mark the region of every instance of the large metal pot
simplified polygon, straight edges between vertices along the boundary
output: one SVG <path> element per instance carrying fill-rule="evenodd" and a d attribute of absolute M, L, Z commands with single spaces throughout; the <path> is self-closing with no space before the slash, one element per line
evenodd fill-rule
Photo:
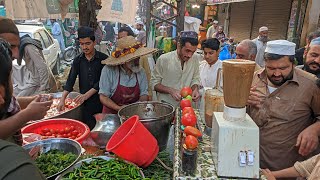
<path fill-rule="evenodd" d="M 150 101 L 146 102 L 139 102 L 128 105 L 119 110 L 118 115 L 121 121 L 123 122 L 130 117 L 134 115 L 138 115 L 143 125 L 151 132 L 153 136 L 157 139 L 160 150 L 161 151 L 165 149 L 167 144 L 170 128 L 171 123 L 173 120 L 175 110 L 173 106 L 167 103 L 160 102 L 154 101 Z"/>
<path fill-rule="evenodd" d="M 82 104 L 79 104 L 78 106 L 70 110 L 56 116 L 50 116 L 52 117 L 45 118 L 42 120 L 47 119 L 51 119 L 62 118 L 66 118 L 78 120 L 82 121 L 82 114 L 81 112 Z M 70 92 L 67 98 L 75 99 L 81 93 L 75 92 Z M 52 97 L 55 98 L 61 98 L 62 96 L 62 92 L 57 92 L 59 93 L 51 93 L 50 95 L 54 96 Z"/>

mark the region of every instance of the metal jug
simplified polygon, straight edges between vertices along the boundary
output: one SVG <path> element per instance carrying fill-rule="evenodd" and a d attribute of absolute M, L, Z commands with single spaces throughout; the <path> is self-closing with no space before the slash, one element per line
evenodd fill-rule
<path fill-rule="evenodd" d="M 91 133 L 91 137 L 95 143 L 104 149 L 109 140 L 116 130 L 119 128 L 121 124 L 119 116 L 116 114 L 106 114 L 100 113 L 94 115 L 96 119 L 96 124 L 94 128 L 92 129 Z"/>

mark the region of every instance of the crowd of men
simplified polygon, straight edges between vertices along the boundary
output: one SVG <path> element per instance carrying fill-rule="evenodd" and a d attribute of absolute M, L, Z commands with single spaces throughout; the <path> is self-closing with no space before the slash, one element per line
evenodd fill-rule
<path fill-rule="evenodd" d="M 117 47 L 110 57 L 94 48 L 96 41 L 93 28 L 81 27 L 78 30 L 78 39 L 83 52 L 74 59 L 58 108 L 60 110 L 64 108 L 64 101 L 73 88 L 77 77 L 79 81 L 80 94 L 74 101 L 83 103 L 82 112 L 83 121 L 92 129 L 95 125 L 94 113 L 115 113 L 125 105 L 139 101 L 146 101 L 152 99 L 169 103 L 176 107 L 181 99 L 180 91 L 182 87 L 188 86 L 192 88 L 192 100 L 198 102 L 201 96 L 200 90 L 204 87 L 213 87 L 217 85 L 217 71 L 222 68 L 222 62 L 219 58 L 219 54 L 223 32 L 218 28 L 217 32 L 212 33 L 210 28 L 208 39 L 201 43 L 203 55 L 196 53 L 199 42 L 197 33 L 192 31 L 182 31 L 177 41 L 177 50 L 161 55 L 157 60 L 153 70 L 148 64 L 148 56 L 156 51 L 156 49 L 144 47 L 143 43 L 134 38 L 130 29 L 119 29 Z M 305 48 L 303 65 L 298 67 L 295 60 L 295 44 L 286 40 L 268 40 L 268 27 L 260 27 L 259 32 L 259 37 L 253 40 L 242 40 L 235 49 L 236 58 L 255 61 L 257 65 L 247 106 L 248 113 L 260 129 L 260 167 L 264 169 L 264 173 L 269 177 L 283 178 L 301 176 L 319 176 L 319 170 L 307 173 L 303 167 L 309 165 L 310 161 L 302 163 L 295 163 L 313 156 L 319 165 L 320 107 L 320 85 L 319 81 L 320 71 L 320 38 L 314 32 Z M 0 18 L 0 64 L 0 139 L 11 141 L 21 145 L 21 136 L 20 129 L 30 120 L 42 119 L 51 105 L 51 100 L 41 101 L 41 95 L 25 97 L 13 97 L 11 74 L 12 65 L 11 60 L 21 58 L 19 51 L 25 56 L 29 52 L 28 45 L 22 46 L 17 28 L 11 19 Z M 25 167 L 18 164 L 10 164 L 9 170 L 28 168 L 33 175 L 41 179 L 41 173 L 36 173 L 31 161 L 26 161 Z M 5 156 L 2 152 L 1 147 L 14 148 L 12 144 L 8 145 L 6 141 L 0 141 L 0 157 Z M 32 45 L 33 51 L 41 54 L 37 47 L 37 43 L 30 39 L 28 44 Z M 4 172 L 0 171 L 0 179 L 12 176 L 12 171 Z M 156 97 L 152 97 L 150 90 L 156 92 Z M 7 150 L 3 152 L 10 154 L 15 153 Z M 281 171 L 286 168 L 293 171 Z M 6 165 L 0 164 L 0 168 Z M 23 46 L 24 51 L 20 51 Z"/>

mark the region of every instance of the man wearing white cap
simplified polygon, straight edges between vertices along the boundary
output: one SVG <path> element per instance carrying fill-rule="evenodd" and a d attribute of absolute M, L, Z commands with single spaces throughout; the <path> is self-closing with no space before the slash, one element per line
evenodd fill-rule
<path fill-rule="evenodd" d="M 268 36 L 268 28 L 265 26 L 259 28 L 259 36 L 253 40 L 254 44 L 255 42 L 257 46 L 257 53 L 255 61 L 260 67 L 264 67 L 265 64 L 264 59 L 264 54 L 266 47 L 267 42 L 269 41 Z"/>
<path fill-rule="evenodd" d="M 207 39 L 212 38 L 214 37 L 212 36 L 218 32 L 218 21 L 216 20 L 214 20 L 212 25 L 208 28 L 206 36 Z"/>
<path fill-rule="evenodd" d="M 142 44 L 146 44 L 146 33 L 143 28 L 144 26 L 144 25 L 142 21 L 138 21 L 136 24 L 136 28 L 139 32 L 136 38 L 136 40 L 142 43 Z"/>
<path fill-rule="evenodd" d="M 300 68 L 301 68 L 306 71 L 315 75 L 319 78 L 320 78 L 320 37 L 313 39 L 310 44 L 308 48 L 307 46 L 305 57 L 304 65 L 297 67 Z"/>
<path fill-rule="evenodd" d="M 268 168 L 273 171 L 291 167 L 297 161 L 305 160 L 312 155 L 319 153 L 320 117 L 320 88 L 317 87 L 316 82 L 317 78 L 311 74 L 294 67 L 295 44 L 285 40 L 278 40 L 274 41 L 268 41 L 264 56 L 265 62 L 265 68 L 255 72 L 248 102 L 248 112 L 260 129 L 260 168 Z"/>

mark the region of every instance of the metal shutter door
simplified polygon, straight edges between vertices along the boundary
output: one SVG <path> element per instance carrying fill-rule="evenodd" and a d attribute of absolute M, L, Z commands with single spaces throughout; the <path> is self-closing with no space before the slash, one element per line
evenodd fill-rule
<path fill-rule="evenodd" d="M 249 1 L 245 2 L 233 3 L 232 2 L 231 7 L 230 21 L 229 28 L 229 36 L 234 37 L 236 41 L 240 42 L 242 40 L 246 39 L 250 39 L 250 34 L 252 21 L 254 8 L 254 1 Z"/>
<path fill-rule="evenodd" d="M 291 9 L 292 1 L 293 0 L 256 0 L 255 12 L 254 16 L 254 20 L 252 28 L 252 34 L 251 39 L 257 38 L 259 29 L 262 26 L 267 26 L 269 29 L 269 38 L 273 40 L 278 39 L 286 39 L 289 18 Z"/>

